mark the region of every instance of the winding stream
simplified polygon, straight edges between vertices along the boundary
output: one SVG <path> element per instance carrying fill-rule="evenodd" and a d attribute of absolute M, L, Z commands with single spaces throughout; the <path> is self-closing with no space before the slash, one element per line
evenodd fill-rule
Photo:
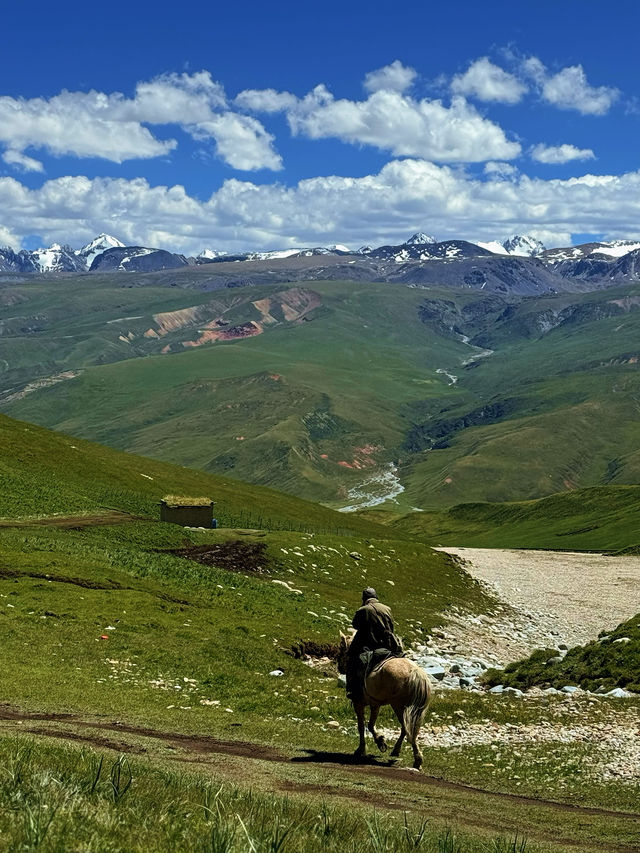
<path fill-rule="evenodd" d="M 405 490 L 397 475 L 397 468 L 393 463 L 389 463 L 384 470 L 373 475 L 359 485 L 351 488 L 347 493 L 350 500 L 356 502 L 347 506 L 339 508 L 339 512 L 352 512 L 366 508 L 377 506 L 389 500 L 394 500 Z"/>

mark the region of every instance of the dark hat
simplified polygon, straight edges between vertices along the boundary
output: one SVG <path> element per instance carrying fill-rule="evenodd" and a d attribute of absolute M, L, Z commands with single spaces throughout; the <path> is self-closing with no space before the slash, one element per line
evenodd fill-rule
<path fill-rule="evenodd" d="M 371 587 L 368 587 L 363 590 L 362 596 L 363 604 L 369 599 L 373 598 L 377 598 L 377 594 L 375 589 Z"/>

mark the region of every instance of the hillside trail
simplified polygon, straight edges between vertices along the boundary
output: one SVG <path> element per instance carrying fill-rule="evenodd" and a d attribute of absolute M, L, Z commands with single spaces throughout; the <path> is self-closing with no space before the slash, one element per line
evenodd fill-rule
<path fill-rule="evenodd" d="M 130 523 L 142 520 L 148 520 L 140 516 L 136 516 L 119 510 L 111 510 L 106 512 L 86 514 L 32 518 L 20 518 L 14 519 L 8 518 L 0 519 L 0 528 L 18 528 L 36 526 L 43 526 L 59 528 L 69 528 L 78 529 L 86 527 Z"/>
<path fill-rule="evenodd" d="M 591 641 L 603 631 L 610 630 L 640 612 L 640 556 L 609 556 L 591 553 L 539 551 L 531 550 L 442 547 L 437 549 L 459 558 L 465 570 L 484 584 L 507 607 L 501 623 L 499 618 L 492 624 L 475 624 L 453 614 L 451 628 L 459 642 L 478 654 L 491 650 L 494 658 L 509 661 L 531 651 L 545 641 L 553 647 L 563 642 L 570 647 Z"/>
<path fill-rule="evenodd" d="M 324 798 L 354 800 L 377 808 L 424 814 L 438 818 L 442 809 L 448 810 L 460 795 L 478 803 L 486 802 L 486 813 L 456 811 L 456 821 L 465 826 L 497 831 L 496 816 L 510 805 L 526 808 L 531 823 L 527 826 L 528 837 L 535 840 L 560 842 L 572 846 L 581 846 L 569 837 L 563 839 L 545 832 L 544 812 L 578 816 L 583 827 L 601 818 L 623 820 L 640 833 L 640 812 L 627 812 L 485 789 L 396 766 L 392 761 L 370 756 L 363 761 L 350 753 L 324 752 L 309 749 L 286 753 L 275 747 L 244 741 L 223 740 L 216 737 L 158 730 L 148 727 L 101 719 L 87 719 L 71 714 L 30 713 L 0 704 L 0 732 L 12 732 L 79 743 L 120 753 L 154 758 L 154 742 L 159 742 L 172 751 L 161 755 L 163 759 L 183 764 L 198 765 L 229 776 L 230 780 L 250 779 L 253 771 L 241 765 L 215 760 L 219 758 L 250 760 L 268 773 L 269 766 L 279 765 L 282 769 L 267 776 L 270 789 L 295 794 L 315 794 Z M 625 853 L 638 848 L 596 840 L 590 849 Z M 375 787 L 366 789 L 367 780 L 382 779 L 390 785 L 388 794 Z M 320 766 L 332 768 L 331 780 L 326 783 L 318 783 L 317 771 Z M 304 768 L 311 771 L 307 778 Z"/>

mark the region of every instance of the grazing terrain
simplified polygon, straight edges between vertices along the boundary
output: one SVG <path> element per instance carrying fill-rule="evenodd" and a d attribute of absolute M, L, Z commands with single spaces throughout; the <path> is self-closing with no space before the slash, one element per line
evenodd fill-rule
<path fill-rule="evenodd" d="M 439 511 L 414 512 L 404 515 L 381 510 L 371 510 L 360 513 L 361 517 L 389 524 L 395 529 L 434 543 L 463 546 L 517 548 L 566 549 L 619 551 L 636 547 L 640 536 L 640 487 L 634 485 L 624 486 L 609 485 L 572 490 L 531 501 L 498 504 L 484 503 L 464 503 Z"/>
<path fill-rule="evenodd" d="M 405 512 L 414 507 L 435 511 L 462 503 L 523 501 L 592 486 L 622 486 L 638 482 L 638 348 L 640 287 L 634 282 L 585 292 L 491 292 L 449 284 L 355 281 L 279 281 L 274 269 L 271 284 L 242 279 L 218 282 L 210 268 L 245 265 L 206 264 L 200 267 L 153 273 L 101 273 L 5 282 L 0 291 L 0 361 L 5 387 L 1 405 L 11 415 L 120 448 L 274 488 L 334 506 L 364 508 L 382 503 Z"/>
<path fill-rule="evenodd" d="M 87 849 L 186 850 L 363 850 L 632 850 L 640 836 L 635 770 L 627 768 L 634 749 L 625 735 L 640 726 L 636 700 L 593 699 L 587 695 L 525 698 L 438 687 L 423 731 L 424 774 L 412 773 L 408 753 L 396 765 L 374 754 L 366 764 L 354 764 L 355 722 L 332 661 L 339 630 L 347 629 L 362 587 L 373 584 L 394 610 L 397 630 L 411 650 L 428 646 L 462 622 L 503 619 L 510 605 L 470 575 L 457 560 L 400 531 L 258 487 L 120 452 L 2 417 L 3 482 L 0 535 L 0 640 L 10 666 L 3 671 L 0 711 L 0 834 L 7 847 L 56 851 L 73 843 Z M 168 493 L 213 497 L 221 526 L 217 531 L 183 528 L 157 521 L 159 498 Z M 392 732 L 394 717 L 384 711 L 380 724 Z"/>

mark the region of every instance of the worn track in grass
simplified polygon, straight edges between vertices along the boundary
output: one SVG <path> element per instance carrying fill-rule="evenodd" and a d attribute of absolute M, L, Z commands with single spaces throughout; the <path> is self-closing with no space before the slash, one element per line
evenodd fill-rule
<path fill-rule="evenodd" d="M 392 785 L 401 783 L 408 784 L 424 799 L 414 802 L 392 792 L 387 797 L 375 791 L 350 792 L 335 785 L 321 785 L 293 780 L 279 780 L 275 785 L 287 791 L 357 799 L 380 808 L 427 811 L 429 794 L 438 790 L 486 798 L 493 803 L 536 809 L 546 809 L 584 817 L 624 819 L 636 826 L 640 839 L 640 812 L 625 812 L 489 790 L 397 767 L 390 762 L 369 758 L 364 764 L 349 754 L 308 750 L 292 755 L 266 745 L 244 741 L 223 740 L 215 737 L 163 731 L 118 721 L 88 720 L 72 714 L 32 713 L 0 705 L 0 720 L 6 724 L 1 730 L 71 741 L 131 754 L 142 754 L 149 751 L 140 741 L 128 741 L 125 736 L 162 741 L 181 751 L 171 758 L 178 761 L 199 764 L 206 761 L 206 756 L 224 756 L 290 765 L 324 765 L 358 779 L 357 785 L 372 777 L 384 779 Z M 618 851 L 622 853 L 639 848 L 603 842 L 595 842 L 594 849 Z M 106 732 L 119 735 L 118 740 L 104 736 Z M 482 823 L 484 828 L 491 828 L 491 822 Z M 573 845 L 571 839 L 563 839 L 563 843 Z M 471 824 L 478 824 L 477 820 L 462 821 Z"/>

